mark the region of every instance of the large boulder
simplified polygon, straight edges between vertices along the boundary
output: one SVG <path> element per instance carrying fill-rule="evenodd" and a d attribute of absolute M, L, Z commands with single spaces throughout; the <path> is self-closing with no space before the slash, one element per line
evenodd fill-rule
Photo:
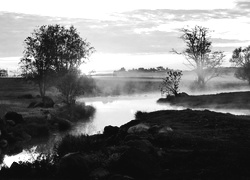
<path fill-rule="evenodd" d="M 19 124 L 24 122 L 24 120 L 21 114 L 18 114 L 17 112 L 9 111 L 11 112 L 7 112 L 4 117 L 6 121 L 7 120 L 11 120 L 15 122 L 15 124 Z"/>
<path fill-rule="evenodd" d="M 129 134 L 138 133 L 140 133 L 147 132 L 150 127 L 147 125 L 141 123 L 139 124 L 138 124 L 129 128 L 127 131 Z"/>
<path fill-rule="evenodd" d="M 127 131 L 129 128 L 138 124 L 142 122 L 139 120 L 131 120 L 131 121 L 121 126 L 120 125 L 120 130 L 124 131 L 128 132 Z"/>
<path fill-rule="evenodd" d="M 62 157 L 59 163 L 58 168 L 57 176 L 61 179 L 74 179 L 78 180 L 79 179 L 87 179 L 89 175 L 90 171 L 90 163 L 88 159 L 80 153 L 69 153 Z"/>

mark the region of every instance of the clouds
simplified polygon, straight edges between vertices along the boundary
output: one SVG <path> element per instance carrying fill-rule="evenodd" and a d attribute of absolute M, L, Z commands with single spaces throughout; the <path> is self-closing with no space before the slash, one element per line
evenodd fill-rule
<path fill-rule="evenodd" d="M 234 48 L 250 44 L 250 39 L 249 35 L 250 29 L 250 21 L 248 8 L 250 7 L 249 1 L 237 1 L 235 7 L 218 5 L 216 9 L 211 7 L 205 9 L 198 6 L 192 9 L 188 3 L 186 9 L 183 3 L 180 8 L 176 8 L 178 4 L 160 7 L 159 5 L 149 8 L 149 4 L 145 4 L 144 9 L 140 8 L 138 10 L 139 5 L 135 6 L 131 8 L 127 7 L 126 11 L 113 12 L 108 15 L 101 18 L 81 18 L 50 16 L 32 15 L 20 13 L 0 12 L 0 57 L 21 56 L 24 49 L 23 44 L 24 39 L 28 37 L 34 29 L 42 25 L 53 24 L 74 25 L 80 33 L 81 37 L 86 38 L 97 51 L 97 53 L 108 54 L 127 54 L 131 55 L 148 54 L 159 54 L 169 53 L 173 47 L 179 51 L 183 50 L 185 45 L 179 37 L 181 36 L 179 29 L 187 26 L 192 27 L 196 25 L 201 25 L 213 30 L 212 34 L 213 47 L 217 50 L 221 50 L 231 52 Z"/>
<path fill-rule="evenodd" d="M 236 7 L 238 7 L 240 9 L 249 10 L 250 8 L 250 2 L 246 0 L 245 1 L 243 0 L 239 1 L 236 2 Z"/>

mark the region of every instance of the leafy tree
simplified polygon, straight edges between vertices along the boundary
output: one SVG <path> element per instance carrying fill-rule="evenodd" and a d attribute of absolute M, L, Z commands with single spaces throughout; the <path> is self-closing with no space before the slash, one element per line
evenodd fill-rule
<path fill-rule="evenodd" d="M 219 76 L 220 72 L 219 73 L 218 68 L 222 63 L 225 56 L 222 51 L 218 51 L 212 52 L 211 47 L 212 49 L 212 43 L 209 36 L 209 29 L 204 27 L 199 26 L 195 26 L 195 27 L 191 29 L 185 28 L 181 29 L 182 34 L 181 38 L 185 43 L 187 47 L 184 51 L 180 53 L 175 50 L 172 51 L 176 53 L 184 56 L 188 62 L 188 65 L 192 67 L 194 69 L 197 76 L 197 83 L 200 87 L 204 87 L 207 82 L 213 78 Z"/>
<path fill-rule="evenodd" d="M 31 35 L 24 40 L 25 49 L 24 51 L 24 55 L 20 62 L 24 77 L 34 80 L 39 86 L 41 96 L 44 97 L 47 89 L 50 85 L 54 78 L 65 74 L 71 69 L 78 68 L 90 55 L 94 50 L 94 48 L 90 46 L 90 43 L 82 39 L 79 34 L 73 26 L 69 27 L 68 29 L 63 26 L 57 25 L 44 25 L 39 28 L 34 30 Z"/>
<path fill-rule="evenodd" d="M 85 75 L 80 75 L 80 71 L 74 69 L 72 70 L 71 70 L 61 78 L 60 79 L 58 84 L 57 82 L 57 87 L 59 91 L 60 91 L 65 102 L 70 105 L 75 104 L 76 97 L 80 95 L 84 95 L 86 93 L 90 94 L 95 92 L 96 86 L 95 82 L 92 78 Z"/>
<path fill-rule="evenodd" d="M 236 48 L 233 52 L 232 59 L 231 57 L 230 62 L 234 64 L 236 67 L 240 67 L 236 70 L 235 75 L 236 77 L 243 80 L 247 80 L 250 85 L 250 46 L 249 46 L 245 48 L 244 49 L 240 47 L 241 48 Z"/>
<path fill-rule="evenodd" d="M 170 70 L 167 73 L 167 75 L 163 80 L 161 84 L 160 89 L 162 94 L 166 94 L 166 96 L 171 95 L 177 96 L 179 91 L 179 85 L 182 75 L 182 71 L 178 71 Z"/>

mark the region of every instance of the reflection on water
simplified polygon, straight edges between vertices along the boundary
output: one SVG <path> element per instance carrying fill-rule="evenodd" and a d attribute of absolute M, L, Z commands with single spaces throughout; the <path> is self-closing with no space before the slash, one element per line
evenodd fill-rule
<path fill-rule="evenodd" d="M 105 126 L 111 125 L 114 126 L 120 126 L 128 122 L 134 118 L 134 114 L 138 111 L 150 112 L 153 111 L 171 109 L 180 110 L 185 108 L 181 107 L 177 107 L 171 106 L 167 104 L 157 104 L 156 102 L 160 97 L 159 93 L 155 94 L 140 95 L 132 96 L 110 97 L 84 98 L 81 98 L 77 101 L 81 102 L 85 102 L 86 105 L 93 105 L 96 109 L 96 113 L 94 117 L 90 121 L 86 122 L 78 122 L 69 133 L 74 135 L 85 134 L 91 135 L 102 132 Z M 53 134 L 50 139 L 42 142 L 33 143 L 25 148 L 33 150 L 25 150 L 21 153 L 15 156 L 5 156 L 4 163 L 9 166 L 13 161 L 18 161 L 21 157 L 21 160 L 31 160 L 35 158 L 37 152 L 47 153 L 51 153 L 56 141 L 57 143 L 65 134 Z M 222 112 L 235 114 L 239 115 L 250 114 L 250 111 L 230 110 L 218 110 L 210 109 L 218 112 Z"/>
<path fill-rule="evenodd" d="M 8 156 L 6 155 L 3 162 L 2 166 L 5 166 L 10 167 L 13 162 L 25 161 L 26 162 L 33 162 L 39 155 L 39 154 L 36 149 L 37 149 L 37 146 L 36 146 L 32 147 L 33 148 L 23 150 L 22 152 L 16 155 L 10 156 Z"/>
<path fill-rule="evenodd" d="M 90 123 L 78 123 L 73 130 L 71 134 L 82 134 L 80 133 L 89 134 L 93 134 L 97 133 L 102 132 L 105 126 L 109 125 L 116 126 L 120 126 L 133 119 L 136 112 L 139 111 L 143 111 L 147 112 L 159 110 L 170 109 L 176 109 L 176 107 L 172 107 L 168 105 L 161 105 L 156 103 L 156 100 L 160 97 L 159 94 L 151 94 L 147 95 L 125 96 L 117 98 L 113 97 L 109 97 L 105 99 L 93 98 L 85 98 L 79 99 L 79 102 L 85 101 L 86 105 L 93 105 L 96 109 L 96 113 L 94 117 Z M 182 109 L 181 107 L 177 109 Z"/>

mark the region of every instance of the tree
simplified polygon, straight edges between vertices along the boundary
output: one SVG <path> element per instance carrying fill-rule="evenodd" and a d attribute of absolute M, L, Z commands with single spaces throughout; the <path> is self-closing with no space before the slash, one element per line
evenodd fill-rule
<path fill-rule="evenodd" d="M 236 48 L 233 52 L 232 59 L 231 57 L 230 62 L 234 64 L 236 67 L 240 67 L 236 70 L 235 75 L 236 77 L 243 80 L 247 80 L 250 85 L 250 46 L 249 46 L 245 48 L 244 49 L 240 47 L 241 48 Z"/>
<path fill-rule="evenodd" d="M 170 70 L 167 72 L 167 75 L 163 80 L 161 84 L 160 89 L 162 94 L 166 94 L 166 96 L 171 95 L 177 96 L 179 91 L 179 86 L 180 80 L 182 76 L 182 71 L 178 71 Z"/>
<path fill-rule="evenodd" d="M 40 93 L 42 97 L 44 97 L 47 89 L 50 85 L 51 81 L 55 78 L 63 75 L 67 73 L 70 69 L 74 69 L 79 67 L 93 52 L 94 48 L 90 46 L 90 43 L 82 39 L 79 34 L 73 26 L 69 27 L 68 29 L 63 26 L 57 25 L 44 25 L 39 28 L 34 30 L 31 35 L 24 40 L 25 49 L 24 51 L 24 55 L 20 62 L 22 71 L 22 75 L 26 78 L 34 80 L 39 86 Z"/>
<path fill-rule="evenodd" d="M 199 87 L 204 87 L 207 82 L 213 78 L 219 76 L 219 73 L 218 68 L 222 63 L 225 56 L 222 51 L 218 51 L 212 52 L 211 47 L 212 49 L 212 43 L 209 36 L 209 29 L 204 27 L 198 26 L 196 26 L 192 29 L 184 28 L 180 31 L 184 34 L 180 37 L 185 43 L 187 47 L 184 51 L 180 53 L 175 50 L 172 51 L 175 53 L 180 54 L 184 56 L 188 62 L 188 65 L 192 67 L 194 69 L 197 76 L 197 81 L 196 81 Z"/>
<path fill-rule="evenodd" d="M 84 95 L 86 93 L 93 93 L 96 87 L 95 81 L 92 78 L 85 75 L 80 75 L 80 73 L 78 70 L 74 69 L 72 69 L 66 74 L 62 77 L 57 85 L 58 90 L 60 91 L 62 95 L 65 102 L 69 105 L 75 104 L 76 97 L 80 95 Z"/>

